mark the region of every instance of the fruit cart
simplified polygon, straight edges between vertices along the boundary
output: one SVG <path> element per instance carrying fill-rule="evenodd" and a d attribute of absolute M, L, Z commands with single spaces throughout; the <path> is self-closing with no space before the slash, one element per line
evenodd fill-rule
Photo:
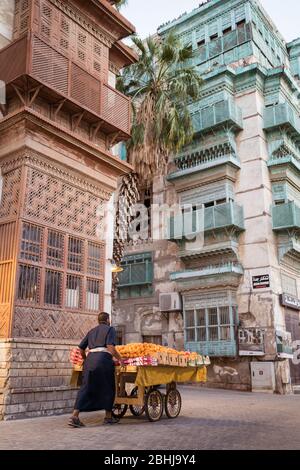
<path fill-rule="evenodd" d="M 164 365 L 158 366 L 134 366 L 116 367 L 116 397 L 113 412 L 114 416 L 121 419 L 126 413 L 129 407 L 131 414 L 137 417 L 142 416 L 144 412 L 149 421 L 155 422 L 160 420 L 164 412 L 169 419 L 173 419 L 178 417 L 181 411 L 182 399 L 180 393 L 177 388 L 177 383 L 198 382 L 206 382 L 206 367 L 180 367 Z M 161 392 L 158 388 L 158 385 L 165 385 L 165 391 Z M 127 393 L 128 383 L 133 387 L 130 393 Z"/>

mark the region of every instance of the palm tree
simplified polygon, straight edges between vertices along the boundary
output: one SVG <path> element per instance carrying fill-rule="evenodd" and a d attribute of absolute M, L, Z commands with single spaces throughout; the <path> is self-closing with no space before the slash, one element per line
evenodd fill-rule
<path fill-rule="evenodd" d="M 194 130 L 189 108 L 191 102 L 198 99 L 202 81 L 196 69 L 191 65 L 192 49 L 181 45 L 180 41 L 173 33 L 164 38 L 150 36 L 145 42 L 136 37 L 133 38 L 134 47 L 139 56 L 138 62 L 125 70 L 123 74 L 118 81 L 119 90 L 131 97 L 133 106 L 133 115 L 132 136 L 127 145 L 129 163 L 134 166 L 134 173 L 124 178 L 121 183 L 120 192 L 129 208 L 138 200 L 140 187 L 152 185 L 153 177 L 158 174 L 166 174 L 170 154 L 178 152 L 185 145 L 193 139 Z M 114 251 L 114 260 L 119 263 L 123 255 L 124 243 L 118 236 L 117 229 Z M 116 229 L 126 223 L 125 219 L 120 220 L 120 212 L 117 208 L 117 214 Z"/>
<path fill-rule="evenodd" d="M 122 7 L 127 5 L 128 4 L 128 0 L 116 0 L 115 3 L 117 9 L 120 10 Z"/>

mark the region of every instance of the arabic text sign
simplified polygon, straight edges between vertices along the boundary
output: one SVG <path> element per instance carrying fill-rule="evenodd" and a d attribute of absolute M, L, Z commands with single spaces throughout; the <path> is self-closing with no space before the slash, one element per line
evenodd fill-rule
<path fill-rule="evenodd" d="M 282 294 L 281 297 L 280 296 L 282 306 L 285 306 L 292 309 L 300 311 L 300 299 L 298 299 L 290 295 L 286 294 Z"/>
<path fill-rule="evenodd" d="M 253 276 L 252 279 L 253 287 L 254 289 L 258 289 L 269 288 L 270 286 L 270 276 L 268 275 L 263 275 L 259 276 Z"/>

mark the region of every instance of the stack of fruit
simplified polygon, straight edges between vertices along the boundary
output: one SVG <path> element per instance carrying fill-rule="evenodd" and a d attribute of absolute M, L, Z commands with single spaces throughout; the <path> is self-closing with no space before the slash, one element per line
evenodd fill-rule
<path fill-rule="evenodd" d="M 70 361 L 73 365 L 73 369 L 77 371 L 81 371 L 83 367 L 83 362 L 84 362 L 82 357 L 81 352 L 79 348 L 73 348 L 70 353 Z"/>
<path fill-rule="evenodd" d="M 176 365 L 184 367 L 189 366 L 193 367 L 207 365 L 210 363 L 209 358 L 199 355 L 198 353 L 185 351 L 179 351 L 163 346 L 150 343 L 133 343 L 122 346 L 117 346 L 117 349 L 122 358 L 126 360 L 127 363 L 131 365 L 157 365 L 161 364 L 166 365 Z"/>

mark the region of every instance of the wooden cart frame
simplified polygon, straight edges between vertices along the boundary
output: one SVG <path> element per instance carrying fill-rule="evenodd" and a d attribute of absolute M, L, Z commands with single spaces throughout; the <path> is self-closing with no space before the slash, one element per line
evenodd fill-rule
<path fill-rule="evenodd" d="M 159 384 L 148 387 L 140 386 L 135 386 L 132 391 L 129 397 L 126 391 L 126 384 L 135 384 L 137 375 L 137 370 L 131 372 L 120 370 L 116 370 L 116 395 L 113 413 L 115 417 L 121 418 L 124 417 L 129 407 L 132 414 L 137 417 L 141 416 L 145 413 L 149 421 L 153 422 L 161 420 L 164 410 L 168 419 L 173 419 L 179 416 L 181 409 L 182 399 L 175 382 L 171 382 L 166 385 L 166 394 L 157 389 Z"/>

